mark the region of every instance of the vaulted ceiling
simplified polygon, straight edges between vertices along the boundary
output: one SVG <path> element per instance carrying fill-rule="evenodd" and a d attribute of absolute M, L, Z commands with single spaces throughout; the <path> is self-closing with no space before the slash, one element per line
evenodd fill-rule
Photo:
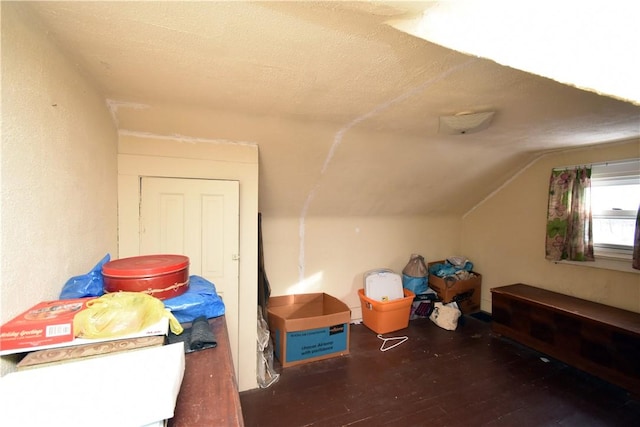
<path fill-rule="evenodd" d="M 31 2 L 26 6 L 67 56 L 101 90 L 122 135 L 152 135 L 216 143 L 257 144 L 260 152 L 260 210 L 267 215 L 384 215 L 463 214 L 488 195 L 518 170 L 545 152 L 640 137 L 640 99 L 582 84 L 572 85 L 565 77 L 541 76 L 476 55 L 465 45 L 450 45 L 466 54 L 424 39 L 431 36 L 412 24 L 426 10 L 436 10 L 440 2 L 228 2 Z M 496 111 L 490 126 L 481 132 L 459 135 L 439 133 L 439 116 Z M 456 31 L 468 39 L 482 35 L 461 21 Z M 597 60 L 599 53 L 595 46 L 586 53 Z M 575 59 L 575 71 L 590 67 Z M 603 73 L 620 65 L 606 62 Z M 570 51 L 562 62 L 571 64 Z M 627 85 L 638 87 L 637 77 Z M 515 33 L 504 33 L 505 38 L 515 37 Z"/>

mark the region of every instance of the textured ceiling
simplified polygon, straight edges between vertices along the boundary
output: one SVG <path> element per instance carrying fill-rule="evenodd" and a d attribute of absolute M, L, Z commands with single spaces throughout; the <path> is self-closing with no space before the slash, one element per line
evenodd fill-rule
<path fill-rule="evenodd" d="M 580 89 L 484 59 L 456 52 L 394 28 L 386 22 L 411 17 L 435 2 L 34 2 L 25 6 L 41 20 L 43 27 L 105 96 L 122 134 L 180 135 L 193 139 L 257 144 L 260 151 L 260 210 L 266 215 L 404 215 L 465 213 L 516 172 L 544 151 L 623 140 L 640 136 L 640 105 Z M 439 135 L 438 116 L 477 111 L 497 111 L 490 128 L 468 135 Z"/>

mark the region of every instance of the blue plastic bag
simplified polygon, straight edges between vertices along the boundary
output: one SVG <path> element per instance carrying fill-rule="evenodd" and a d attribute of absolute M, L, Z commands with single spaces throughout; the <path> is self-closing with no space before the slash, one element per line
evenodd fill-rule
<path fill-rule="evenodd" d="M 218 317 L 225 314 L 225 307 L 224 303 L 217 293 L 213 283 L 200 276 L 192 275 L 190 277 L 188 290 L 183 294 L 176 297 L 164 300 L 165 307 L 168 308 L 180 323 L 191 322 L 200 316 L 204 316 L 208 318 Z"/>
<path fill-rule="evenodd" d="M 427 277 L 415 277 L 404 274 L 402 276 L 402 281 L 403 287 L 411 291 L 417 295 L 427 293 L 428 289 L 428 281 Z"/>
<path fill-rule="evenodd" d="M 86 274 L 70 278 L 63 287 L 59 299 L 71 299 L 89 297 L 98 297 L 104 295 L 104 287 L 102 271 L 102 266 L 110 261 L 110 255 L 108 254 L 93 267 L 91 271 Z"/>
<path fill-rule="evenodd" d="M 457 271 L 463 270 L 471 272 L 473 268 L 473 263 L 467 260 L 463 266 L 455 266 L 449 263 L 450 262 L 432 264 L 429 268 L 429 273 L 436 276 L 440 277 L 444 277 L 451 276 L 455 275 Z"/>

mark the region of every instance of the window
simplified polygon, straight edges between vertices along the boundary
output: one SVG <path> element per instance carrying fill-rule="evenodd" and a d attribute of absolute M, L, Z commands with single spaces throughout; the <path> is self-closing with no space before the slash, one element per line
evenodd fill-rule
<path fill-rule="evenodd" d="M 598 165 L 592 167 L 591 196 L 594 250 L 596 257 L 608 257 L 630 259 L 632 255 L 635 227 L 638 209 L 640 205 L 640 160 L 636 159 L 629 161 L 624 161 Z"/>

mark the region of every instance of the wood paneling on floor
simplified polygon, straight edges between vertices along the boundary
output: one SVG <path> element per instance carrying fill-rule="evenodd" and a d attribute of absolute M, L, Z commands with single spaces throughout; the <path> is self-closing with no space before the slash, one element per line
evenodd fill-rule
<path fill-rule="evenodd" d="M 408 328 L 385 336 L 407 336 L 410 340 L 386 352 L 379 351 L 382 341 L 364 325 L 351 325 L 350 355 L 306 364 L 280 370 L 280 380 L 269 388 L 246 391 L 240 394 L 245 425 L 249 427 L 328 426 L 449 426 L 453 427 L 488 426 L 526 427 L 531 426 L 640 426 L 640 401 L 633 399 L 622 389 L 554 360 L 544 361 L 544 355 L 491 333 L 489 322 L 466 316 L 456 331 L 445 331 L 426 319 L 412 320 Z"/>

